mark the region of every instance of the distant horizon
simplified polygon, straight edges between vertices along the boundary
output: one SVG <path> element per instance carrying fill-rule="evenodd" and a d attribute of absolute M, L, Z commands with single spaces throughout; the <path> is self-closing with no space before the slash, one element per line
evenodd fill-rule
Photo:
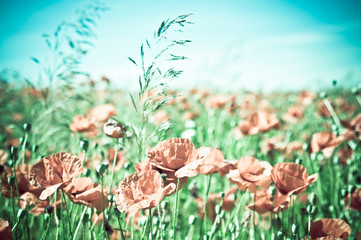
<path fill-rule="evenodd" d="M 230 90 L 241 89 L 260 92 L 293 91 L 306 89 L 315 90 L 332 87 L 332 80 L 337 79 L 339 87 L 350 88 L 361 82 L 361 15 L 357 14 L 361 8 L 361 3 L 351 0 L 340 3 L 336 1 L 318 1 L 318 2 L 295 0 L 286 3 L 279 0 L 266 1 L 258 0 L 254 2 L 238 1 L 230 1 L 222 4 L 215 1 L 203 2 L 184 1 L 180 3 L 170 3 L 163 0 L 151 2 L 143 1 L 118 1 L 110 0 L 106 5 L 111 9 L 103 13 L 94 30 L 97 36 L 94 40 L 94 46 L 83 60 L 80 70 L 88 73 L 95 79 L 107 76 L 120 87 L 133 91 L 138 87 L 137 70 L 127 57 L 138 58 L 140 45 L 150 38 L 163 20 L 187 13 L 194 13 L 190 20 L 195 24 L 185 28 L 181 38 L 193 40 L 188 46 L 180 50 L 181 54 L 190 59 L 175 66 L 185 72 L 179 78 L 170 83 L 170 88 L 186 88 L 206 86 L 215 89 Z M 39 1 L 33 4 L 23 1 L 19 6 L 9 2 L 1 3 L 0 20 L 7 23 L 0 26 L 0 69 L 10 69 L 18 71 L 21 75 L 36 83 L 39 69 L 29 57 L 36 57 L 43 60 L 47 58 L 46 45 L 41 35 L 45 33 L 53 33 L 58 25 L 64 20 L 74 19 L 76 15 L 74 11 L 84 5 L 87 1 L 54 1 Z"/>

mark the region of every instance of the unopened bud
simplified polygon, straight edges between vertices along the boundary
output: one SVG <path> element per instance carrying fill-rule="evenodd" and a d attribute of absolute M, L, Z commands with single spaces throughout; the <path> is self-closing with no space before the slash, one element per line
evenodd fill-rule
<path fill-rule="evenodd" d="M 26 132 L 30 132 L 31 128 L 31 124 L 29 123 L 25 123 L 23 124 L 23 128 Z"/>
<path fill-rule="evenodd" d="M 99 175 L 103 175 L 107 169 L 107 165 L 105 164 L 100 164 L 96 166 L 96 170 Z"/>
<path fill-rule="evenodd" d="M 16 177 L 14 176 L 9 176 L 8 178 L 8 182 L 11 186 L 15 186 L 16 182 Z"/>
<path fill-rule="evenodd" d="M 188 219 L 188 223 L 191 225 L 193 225 L 194 224 L 196 219 L 194 215 L 190 215 Z"/>
<path fill-rule="evenodd" d="M 20 220 L 24 218 L 25 217 L 27 213 L 26 210 L 22 209 L 19 209 L 17 214 L 17 218 Z"/>
<path fill-rule="evenodd" d="M 86 140 L 81 140 L 80 142 L 80 146 L 83 151 L 87 151 L 89 146 L 89 142 Z"/>

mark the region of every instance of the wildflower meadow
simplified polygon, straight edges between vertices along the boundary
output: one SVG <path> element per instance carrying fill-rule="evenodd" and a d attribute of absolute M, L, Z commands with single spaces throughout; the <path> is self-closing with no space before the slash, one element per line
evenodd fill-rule
<path fill-rule="evenodd" d="M 38 67 L 42 85 L 34 85 L 31 79 L 24 79 L 10 71 L 0 72 L 0 157 L 1 185 L 0 208 L 0 239 L 201 239 L 361 239 L 361 85 L 348 89 L 331 80 L 328 88 L 318 92 L 309 90 L 267 93 L 244 91 L 229 92 L 205 88 L 172 89 L 167 85 L 171 81 L 182 81 L 182 70 L 175 67 L 175 63 L 187 60 L 181 53 L 183 48 L 191 44 L 191 39 L 184 39 L 183 34 L 193 22 L 191 14 L 170 17 L 154 27 L 154 35 L 145 40 L 129 59 L 138 77 L 134 80 L 139 85 L 136 91 L 118 87 L 113 80 L 105 75 L 98 79 L 79 70 L 79 65 L 91 48 L 92 35 L 96 30 L 96 21 L 105 14 L 107 9 L 94 3 L 83 8 L 74 22 L 63 22 L 52 34 L 44 34 L 43 39 L 51 52 L 46 60 L 32 57 L 33 62 Z"/>

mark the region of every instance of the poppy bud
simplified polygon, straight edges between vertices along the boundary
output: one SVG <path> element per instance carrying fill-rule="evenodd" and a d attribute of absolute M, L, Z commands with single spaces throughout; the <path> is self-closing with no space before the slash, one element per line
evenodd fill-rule
<path fill-rule="evenodd" d="M 313 211 L 313 205 L 309 204 L 309 206 L 308 204 L 306 210 L 308 214 L 311 214 Z"/>
<path fill-rule="evenodd" d="M 139 224 L 140 226 L 144 226 L 147 220 L 147 217 L 145 216 L 141 216 L 139 220 Z"/>
<path fill-rule="evenodd" d="M 90 215 L 87 213 L 85 213 L 82 220 L 83 224 L 85 224 L 89 221 Z"/>
<path fill-rule="evenodd" d="M 14 146 L 12 146 L 10 150 L 11 155 L 13 159 L 17 159 L 18 153 L 18 148 Z"/>
<path fill-rule="evenodd" d="M 109 194 L 108 197 L 108 201 L 112 203 L 113 201 L 114 203 L 114 195 L 113 194 Z"/>
<path fill-rule="evenodd" d="M 313 205 L 316 205 L 317 203 L 317 197 L 315 193 L 313 192 L 309 194 L 308 197 L 308 202 Z"/>
<path fill-rule="evenodd" d="M 127 170 L 129 170 L 131 166 L 131 163 L 127 161 L 127 162 L 124 163 L 124 168 Z"/>
<path fill-rule="evenodd" d="M 358 93 L 358 89 L 355 87 L 354 86 L 351 90 L 352 94 L 357 95 Z"/>
<path fill-rule="evenodd" d="M 319 95 L 321 99 L 323 99 L 327 98 L 327 93 L 322 91 L 322 93 L 321 91 Z"/>
<path fill-rule="evenodd" d="M 220 195 L 221 198 L 224 198 L 225 194 L 224 192 L 221 192 Z"/>
<path fill-rule="evenodd" d="M 355 192 L 356 188 L 356 186 L 352 185 L 348 185 L 348 191 L 351 195 L 352 194 Z"/>
<path fill-rule="evenodd" d="M 103 175 L 107 169 L 108 165 L 106 164 L 100 164 L 96 166 L 96 170 L 99 175 Z"/>
<path fill-rule="evenodd" d="M 332 84 L 334 87 L 337 86 L 337 80 L 335 78 L 332 82 Z"/>
<path fill-rule="evenodd" d="M 222 210 L 219 216 L 221 217 L 219 218 L 224 218 L 225 216 L 225 211 Z"/>
<path fill-rule="evenodd" d="M 221 212 L 222 210 L 222 207 L 219 205 L 216 205 L 215 207 L 215 211 L 218 216 Z"/>
<path fill-rule="evenodd" d="M 48 206 L 47 208 L 46 206 L 46 211 L 48 214 L 52 214 L 54 209 L 52 206 Z"/>
<path fill-rule="evenodd" d="M 23 128 L 26 132 L 30 132 L 31 128 L 31 124 L 29 123 L 25 123 L 23 124 Z"/>
<path fill-rule="evenodd" d="M 302 163 L 302 159 L 298 158 L 297 158 L 295 162 L 296 162 L 296 163 L 301 165 Z"/>
<path fill-rule="evenodd" d="M 16 180 L 15 176 L 9 176 L 8 178 L 8 182 L 11 186 L 15 186 L 16 182 Z"/>
<path fill-rule="evenodd" d="M 84 168 L 84 175 L 85 177 L 89 177 L 91 173 L 91 170 L 86 168 Z"/>
<path fill-rule="evenodd" d="M 168 206 L 170 204 L 166 201 L 162 201 L 161 203 L 161 207 L 164 211 Z"/>
<path fill-rule="evenodd" d="M 277 234 L 277 238 L 275 239 L 282 239 L 283 237 L 283 232 L 282 231 L 278 231 Z"/>
<path fill-rule="evenodd" d="M 38 151 L 39 147 L 39 145 L 33 145 L 32 148 L 32 152 L 36 153 Z"/>
<path fill-rule="evenodd" d="M 80 142 L 80 146 L 83 151 L 87 151 L 89 146 L 89 142 L 86 140 L 81 140 Z"/>
<path fill-rule="evenodd" d="M 48 214 L 44 214 L 44 219 L 45 221 L 49 221 L 50 219 L 50 215 Z"/>
<path fill-rule="evenodd" d="M 114 210 L 115 216 L 118 218 L 120 218 L 121 214 L 122 213 L 118 210 L 119 209 L 115 207 Z"/>
<path fill-rule="evenodd" d="M 20 220 L 24 218 L 25 217 L 27 213 L 26 210 L 22 209 L 19 209 L 17 214 L 17 218 Z"/>
<path fill-rule="evenodd" d="M 329 207 L 329 211 L 331 212 L 335 212 L 333 211 L 335 210 L 333 205 L 330 205 Z"/>
<path fill-rule="evenodd" d="M 360 175 L 356 177 L 355 180 L 356 184 L 361 184 L 361 176 Z"/>
<path fill-rule="evenodd" d="M 159 218 L 155 216 L 155 217 L 152 218 L 153 225 L 158 225 L 159 221 Z"/>
<path fill-rule="evenodd" d="M 346 194 L 348 194 L 347 189 L 341 189 L 341 197 L 344 198 L 348 195 Z"/>
<path fill-rule="evenodd" d="M 104 132 L 108 137 L 115 138 L 123 138 L 124 136 L 125 131 L 126 133 L 126 128 L 120 123 L 114 120 L 110 119 L 105 125 L 104 123 Z"/>
<path fill-rule="evenodd" d="M 307 151 L 309 147 L 309 145 L 305 143 L 305 144 L 302 145 L 302 149 L 305 151 Z"/>
<path fill-rule="evenodd" d="M 296 224 L 292 224 L 292 228 L 291 229 L 293 234 L 296 234 L 298 230 L 298 226 Z"/>
<path fill-rule="evenodd" d="M 188 219 L 188 223 L 191 225 L 193 225 L 194 224 L 196 219 L 194 215 L 190 215 Z"/>
<path fill-rule="evenodd" d="M 340 156 L 336 156 L 336 158 L 335 156 L 333 160 L 334 164 L 338 164 L 336 165 L 340 164 L 341 159 Z"/>
<path fill-rule="evenodd" d="M 231 233 L 234 233 L 235 231 L 235 227 L 233 223 L 230 223 L 228 227 Z"/>

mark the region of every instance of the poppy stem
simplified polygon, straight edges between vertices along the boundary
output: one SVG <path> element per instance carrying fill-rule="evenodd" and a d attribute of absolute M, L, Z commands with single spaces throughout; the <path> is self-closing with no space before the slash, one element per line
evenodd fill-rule
<path fill-rule="evenodd" d="M 203 224 L 205 231 L 207 228 L 206 221 L 205 217 L 207 212 L 206 205 L 208 197 L 210 186 L 212 175 L 212 174 L 208 175 L 205 175 L 205 183 L 206 189 L 204 193 L 203 204 L 203 213 L 201 225 L 200 230 L 200 234 L 199 238 L 202 239 L 203 237 Z"/>
<path fill-rule="evenodd" d="M 87 207 L 84 206 L 84 209 L 78 222 L 78 224 L 73 237 L 73 240 L 75 240 L 78 232 L 83 221 L 82 221 L 84 217 Z"/>
<path fill-rule="evenodd" d="M 48 223 L 46 229 L 41 238 L 41 240 L 47 239 L 46 238 L 46 237 L 48 233 L 50 226 L 51 221 L 51 217 L 48 218 Z"/>
<path fill-rule="evenodd" d="M 66 209 L 66 214 L 68 221 L 67 221 L 69 226 L 70 238 L 72 237 L 72 232 L 71 225 L 70 221 L 71 223 L 71 220 L 69 216 L 68 210 L 69 210 L 68 206 Z M 63 201 L 65 204 L 66 207 L 67 205 L 66 200 L 64 196 L 64 192 L 62 189 L 62 195 Z"/>
<path fill-rule="evenodd" d="M 28 138 L 28 132 L 26 132 L 25 135 L 24 140 L 22 146 L 22 164 L 25 164 L 25 155 L 26 149 L 25 150 L 26 146 L 26 145 Z"/>
<path fill-rule="evenodd" d="M 179 189 L 180 179 L 179 177 L 177 181 L 176 196 L 176 202 L 174 211 L 173 228 L 173 239 L 175 239 L 175 229 L 177 222 L 178 205 L 179 201 Z"/>
<path fill-rule="evenodd" d="M 121 234 L 121 239 L 124 240 L 126 239 L 124 235 L 124 234 L 121 224 L 121 218 L 120 220 L 121 216 L 120 214 L 118 218 L 117 217 L 118 221 L 118 222 Z"/>
<path fill-rule="evenodd" d="M 13 214 L 14 223 L 16 220 L 15 205 L 14 200 L 13 187 L 12 186 L 10 187 L 11 191 L 11 202 Z"/>
<path fill-rule="evenodd" d="M 323 101 L 325 105 L 332 117 L 332 118 L 337 126 L 337 127 L 341 129 L 342 127 L 341 123 L 331 104 L 327 98 L 324 98 Z"/>
<path fill-rule="evenodd" d="M 308 215 L 307 230 L 307 240 L 310 240 L 310 235 L 311 221 L 311 214 L 309 211 Z"/>

